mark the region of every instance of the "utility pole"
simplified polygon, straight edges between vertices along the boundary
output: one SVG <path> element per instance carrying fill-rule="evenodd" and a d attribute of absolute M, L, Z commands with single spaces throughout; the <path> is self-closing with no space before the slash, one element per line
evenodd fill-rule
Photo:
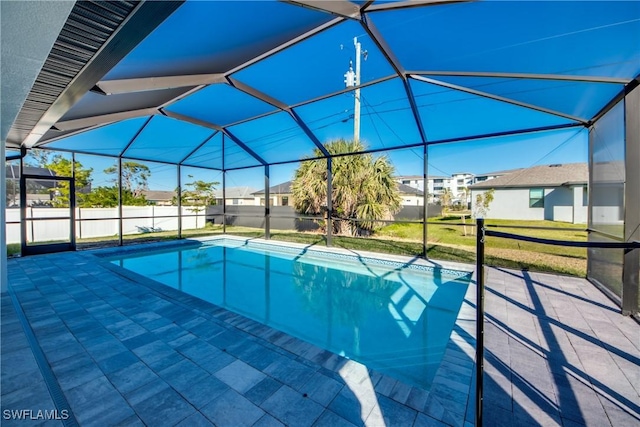
<path fill-rule="evenodd" d="M 361 56 L 364 55 L 366 60 L 367 51 L 362 52 L 360 41 L 359 43 L 356 36 L 354 38 L 354 44 L 356 52 L 355 61 L 355 73 L 353 69 L 352 63 L 350 60 L 350 66 L 348 71 L 344 74 L 346 87 L 355 87 L 354 96 L 354 141 L 358 141 L 360 137 L 360 89 L 359 87 L 361 82 L 360 80 Z"/>

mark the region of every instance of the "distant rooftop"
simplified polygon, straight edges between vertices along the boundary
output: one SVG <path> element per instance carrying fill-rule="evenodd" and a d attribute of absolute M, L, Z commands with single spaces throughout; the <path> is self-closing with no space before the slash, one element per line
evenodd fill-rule
<path fill-rule="evenodd" d="M 283 183 L 273 186 L 269 188 L 269 194 L 291 194 L 292 181 L 288 181 Z M 420 196 L 423 195 L 423 192 L 417 189 L 404 184 L 398 183 L 398 190 L 403 194 L 411 194 Z M 261 195 L 265 193 L 264 189 L 251 194 L 257 195 Z"/>
<path fill-rule="evenodd" d="M 251 198 L 252 198 L 256 190 L 255 188 L 248 186 L 239 186 L 235 187 L 227 187 L 225 190 L 225 195 L 226 199 Z M 222 193 L 222 189 L 217 189 L 215 192 L 215 197 L 219 199 L 223 198 Z"/>
<path fill-rule="evenodd" d="M 564 185 L 579 184 L 586 184 L 588 181 L 588 167 L 586 163 L 572 163 L 568 164 L 564 164 L 542 165 L 524 169 L 501 176 L 497 178 L 481 182 L 470 186 L 472 189 L 491 188 L 526 187 L 539 186 L 544 186 L 555 187 Z"/>

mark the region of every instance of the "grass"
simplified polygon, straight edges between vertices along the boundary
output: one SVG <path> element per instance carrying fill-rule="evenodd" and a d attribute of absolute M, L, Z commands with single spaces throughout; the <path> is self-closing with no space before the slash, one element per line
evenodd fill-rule
<path fill-rule="evenodd" d="M 499 238 L 487 237 L 486 241 L 485 260 L 488 265 L 510 268 L 571 275 L 583 277 L 586 275 L 586 249 L 544 245 Z M 410 256 L 422 256 L 422 224 L 393 224 L 383 228 L 370 237 L 333 236 L 333 245 L 340 248 Z M 475 232 L 470 220 L 465 233 L 463 227 L 454 224 L 462 222 L 458 214 L 429 221 L 427 254 L 430 259 L 468 263 L 475 263 Z M 588 234 L 584 231 L 584 225 L 578 225 L 548 221 L 524 221 L 486 220 L 487 225 L 499 225 L 498 231 L 550 239 L 576 241 L 586 241 Z M 272 230 L 270 239 L 312 245 L 326 245 L 326 239 L 324 235 L 312 232 L 300 232 L 293 230 Z M 155 241 L 172 240 L 177 238 L 177 231 L 158 232 L 127 235 L 123 236 L 124 243 L 138 243 Z M 206 228 L 183 230 L 182 235 L 186 238 L 222 234 L 222 225 L 208 225 Z M 250 227 L 227 226 L 227 233 L 248 238 L 264 237 L 264 230 Z M 78 239 L 78 247 L 84 249 L 111 243 L 117 244 L 117 235 L 107 238 Z M 554 228 L 558 230 L 536 230 L 509 228 L 513 227 L 528 226 Z M 8 245 L 9 256 L 20 252 L 20 244 Z"/>
<path fill-rule="evenodd" d="M 586 249 L 561 246 L 552 246 L 501 238 L 487 237 L 485 241 L 486 245 L 486 263 L 497 266 L 574 275 L 584 277 L 586 273 Z M 467 226 L 465 236 L 464 227 L 453 225 L 460 222 L 460 217 L 445 217 L 434 221 L 428 225 L 428 245 L 435 252 L 428 251 L 429 256 L 433 258 L 457 261 L 474 262 L 476 238 L 474 225 Z M 485 224 L 501 226 L 497 228 L 490 228 L 504 232 L 548 239 L 574 241 L 586 241 L 587 235 L 584 225 L 543 221 L 487 220 Z M 418 224 L 392 224 L 379 231 L 376 236 L 422 242 L 422 226 Z M 514 227 L 530 226 L 555 228 L 557 230 L 540 230 L 509 228 Z"/>

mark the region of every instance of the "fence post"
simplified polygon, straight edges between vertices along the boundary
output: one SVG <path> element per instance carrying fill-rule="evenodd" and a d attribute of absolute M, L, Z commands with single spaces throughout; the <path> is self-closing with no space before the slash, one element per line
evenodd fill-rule
<path fill-rule="evenodd" d="M 483 386 L 483 370 L 484 338 L 484 257 L 485 242 L 484 239 L 485 234 L 483 218 L 478 218 L 476 222 L 476 373 L 475 426 L 482 427 Z"/>

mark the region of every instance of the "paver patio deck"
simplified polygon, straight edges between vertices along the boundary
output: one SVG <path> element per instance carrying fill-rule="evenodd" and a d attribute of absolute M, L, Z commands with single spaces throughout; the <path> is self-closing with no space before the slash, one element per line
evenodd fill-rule
<path fill-rule="evenodd" d="M 164 286 L 117 273 L 87 251 L 8 260 L 9 284 L 13 295 L 2 294 L 2 410 L 55 409 L 10 299 L 16 298 L 76 419 L 82 425 L 107 425 L 334 426 L 367 425 L 410 426 L 469 425 L 473 419 L 472 362 L 474 338 L 463 330 L 455 331 L 459 340 L 451 343 L 441 367 L 443 373 L 428 392 L 411 387 L 355 363 L 260 324 Z M 581 279 L 490 268 L 486 296 L 484 425 L 640 426 L 640 327 L 633 319 L 621 316 L 614 304 L 589 283 Z M 3 425 L 41 425 L 42 419 L 29 422 L 3 419 Z M 60 425 L 61 421 L 49 421 L 44 425 Z"/>

